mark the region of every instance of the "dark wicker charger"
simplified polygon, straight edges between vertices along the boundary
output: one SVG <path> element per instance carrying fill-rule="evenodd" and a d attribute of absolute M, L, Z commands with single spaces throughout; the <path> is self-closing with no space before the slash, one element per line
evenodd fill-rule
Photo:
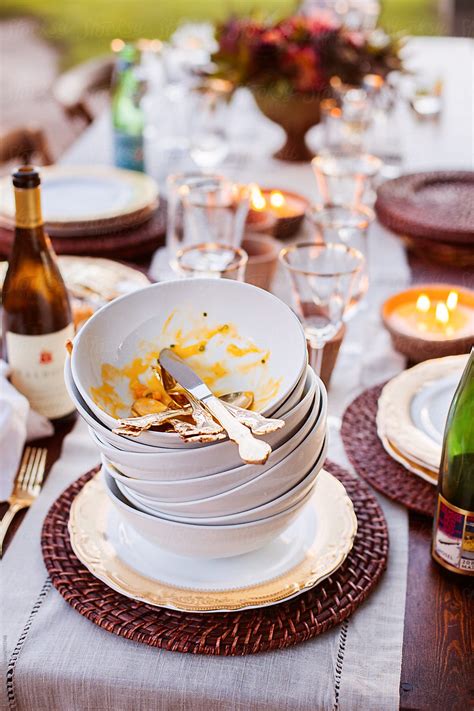
<path fill-rule="evenodd" d="M 358 520 L 358 531 L 353 548 L 345 562 L 336 572 L 313 589 L 291 600 L 269 607 L 236 612 L 203 614 L 174 611 L 132 600 L 112 590 L 89 573 L 72 551 L 67 527 L 71 503 L 82 487 L 97 470 L 87 473 L 67 489 L 52 506 L 45 520 L 42 533 L 42 547 L 45 564 L 53 584 L 66 601 L 81 614 L 100 627 L 119 636 L 152 646 L 187 653 L 228 656 L 249 654 L 287 647 L 314 637 L 337 625 L 354 612 L 376 586 L 386 566 L 388 550 L 388 530 L 381 508 L 365 484 L 336 465 L 328 463 L 326 468 L 342 482 L 353 502 Z"/>

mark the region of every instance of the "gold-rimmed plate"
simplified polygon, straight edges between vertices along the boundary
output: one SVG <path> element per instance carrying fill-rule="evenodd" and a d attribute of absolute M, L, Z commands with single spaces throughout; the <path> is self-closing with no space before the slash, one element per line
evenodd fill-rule
<path fill-rule="evenodd" d="M 77 166 L 55 165 L 41 169 L 43 215 L 47 229 L 51 235 L 59 234 L 64 237 L 85 236 L 89 234 L 98 234 L 111 228 L 130 227 L 146 220 L 158 204 L 158 186 L 152 178 L 142 173 L 105 166 Z M 13 226 L 15 213 L 14 197 L 10 177 L 0 179 L 0 220 L 4 226 Z"/>
<path fill-rule="evenodd" d="M 377 417 L 377 430 L 379 437 L 387 450 L 392 455 L 385 445 L 387 441 L 406 459 L 422 468 L 437 474 L 439 467 L 444 426 L 450 403 L 466 362 L 468 355 L 459 355 L 425 361 L 397 375 L 384 386 L 378 402 Z"/>
<path fill-rule="evenodd" d="M 120 518 L 110 504 L 100 477 L 96 476 L 86 484 L 71 506 L 69 531 L 74 552 L 91 573 L 111 588 L 126 596 L 152 605 L 190 612 L 219 612 L 267 606 L 289 599 L 315 586 L 338 568 L 350 552 L 357 529 L 357 522 L 352 503 L 341 483 L 327 471 L 321 470 L 314 494 L 299 516 L 288 529 L 270 544 L 249 554 L 226 559 L 193 559 L 172 555 L 146 542 Z"/>
<path fill-rule="evenodd" d="M 415 474 L 431 484 L 436 485 L 438 480 L 438 474 L 405 456 L 387 437 L 382 436 L 381 439 L 382 444 L 385 450 L 393 459 L 401 464 L 410 472 Z"/>

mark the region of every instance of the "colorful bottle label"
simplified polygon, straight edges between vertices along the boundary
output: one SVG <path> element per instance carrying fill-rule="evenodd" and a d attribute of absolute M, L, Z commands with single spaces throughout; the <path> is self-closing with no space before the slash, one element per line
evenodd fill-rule
<path fill-rule="evenodd" d="M 144 172 L 144 144 L 142 135 L 134 136 L 114 130 L 114 140 L 115 162 L 116 166 L 120 168 Z"/>
<path fill-rule="evenodd" d="M 15 388 L 27 398 L 32 409 L 50 419 L 56 419 L 64 416 L 74 411 L 74 406 L 67 393 L 64 378 L 64 366 L 67 353 L 65 347 L 66 341 L 74 337 L 74 327 L 72 323 L 65 328 L 59 331 L 49 334 L 34 336 L 17 334 L 9 331 L 6 335 L 6 341 L 9 365 L 11 369 L 11 381 Z"/>
<path fill-rule="evenodd" d="M 467 511 L 454 506 L 447 501 L 439 494 L 434 530 L 432 554 L 435 559 L 445 567 L 453 571 L 468 575 L 474 575 L 474 512 Z"/>

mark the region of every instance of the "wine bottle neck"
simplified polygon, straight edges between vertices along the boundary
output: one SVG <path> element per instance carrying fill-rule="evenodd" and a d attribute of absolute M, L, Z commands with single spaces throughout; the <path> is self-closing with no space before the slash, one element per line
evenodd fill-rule
<path fill-rule="evenodd" d="M 14 189 L 16 212 L 16 227 L 22 229 L 27 229 L 36 228 L 42 226 L 43 222 L 41 207 L 40 191 L 39 187 L 29 188 L 25 189 L 16 187 Z"/>

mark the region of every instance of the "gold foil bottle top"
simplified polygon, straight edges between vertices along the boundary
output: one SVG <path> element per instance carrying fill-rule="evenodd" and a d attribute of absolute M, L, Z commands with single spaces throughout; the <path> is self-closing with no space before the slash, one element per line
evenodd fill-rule
<path fill-rule="evenodd" d="M 16 226 L 20 228 L 35 228 L 43 223 L 41 208 L 40 183 L 40 178 L 38 170 L 32 166 L 22 166 L 15 171 L 12 176 L 14 189 L 16 212 Z"/>

